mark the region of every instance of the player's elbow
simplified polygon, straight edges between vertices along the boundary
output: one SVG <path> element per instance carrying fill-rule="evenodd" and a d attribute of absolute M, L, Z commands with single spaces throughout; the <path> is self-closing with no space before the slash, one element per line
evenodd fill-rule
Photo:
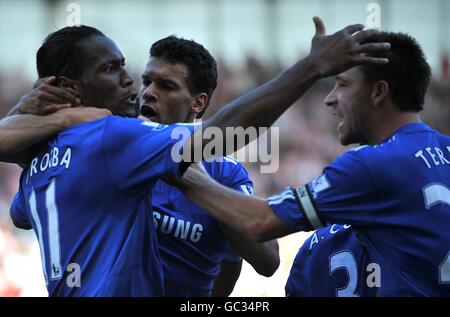
<path fill-rule="evenodd" d="M 261 265 L 261 267 L 257 269 L 255 267 L 256 272 L 261 275 L 266 277 L 270 277 L 276 272 L 279 267 L 280 263 L 280 259 L 278 254 L 279 253 L 271 255 L 267 260 L 266 258 L 264 265 Z"/>

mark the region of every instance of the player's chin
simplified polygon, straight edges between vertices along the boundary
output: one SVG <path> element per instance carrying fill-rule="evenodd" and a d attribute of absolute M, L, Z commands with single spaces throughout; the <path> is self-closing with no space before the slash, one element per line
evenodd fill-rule
<path fill-rule="evenodd" d="M 117 111 L 117 115 L 125 117 L 136 118 L 138 117 L 139 113 L 138 109 L 135 107 L 122 107 Z"/>
<path fill-rule="evenodd" d="M 347 145 L 351 144 L 351 139 L 347 131 L 339 131 L 339 138 L 341 145 L 347 146 Z"/>
<path fill-rule="evenodd" d="M 340 138 L 340 141 L 341 145 L 346 146 L 351 144 L 352 143 L 347 140 L 348 139 L 343 138 Z"/>

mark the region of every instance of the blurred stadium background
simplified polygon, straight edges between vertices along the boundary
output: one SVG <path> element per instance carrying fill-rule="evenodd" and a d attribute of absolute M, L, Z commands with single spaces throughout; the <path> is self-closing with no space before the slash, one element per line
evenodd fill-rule
<path fill-rule="evenodd" d="M 422 120 L 444 133 L 450 133 L 450 86 L 449 63 L 450 39 L 450 0 L 381 0 L 377 1 L 351 0 L 170 0 L 101 1 L 17 0 L 0 0 L 0 111 L 2 118 L 36 79 L 35 54 L 46 35 L 66 25 L 72 2 L 80 6 L 81 23 L 97 27 L 117 42 L 127 60 L 127 65 L 139 84 L 140 73 L 146 63 L 151 43 L 168 35 L 173 34 L 198 41 L 207 47 L 219 62 L 219 84 L 207 115 L 211 115 L 227 102 L 264 82 L 308 52 L 310 40 L 314 33 L 311 17 L 318 14 L 325 22 L 329 34 L 348 24 L 363 23 L 367 25 L 373 3 L 379 4 L 381 16 L 380 25 L 382 30 L 407 32 L 416 38 L 422 46 L 433 69 L 433 75 Z M 324 97 L 334 84 L 332 78 L 321 81 L 277 122 L 280 132 L 279 171 L 274 174 L 260 174 L 258 164 L 246 164 L 254 182 L 256 195 L 265 196 L 276 193 L 285 186 L 305 183 L 320 173 L 323 167 L 346 149 L 338 144 L 335 120 L 323 104 Z M 33 233 L 15 229 L 9 218 L 10 202 L 17 189 L 20 169 L 14 165 L 0 164 L 0 296 L 46 296 L 38 246 Z M 279 240 L 282 262 L 276 274 L 270 278 L 259 277 L 248 265 L 244 265 L 241 277 L 232 296 L 284 296 L 284 286 L 294 257 L 302 242 L 310 234 L 295 234 Z"/>

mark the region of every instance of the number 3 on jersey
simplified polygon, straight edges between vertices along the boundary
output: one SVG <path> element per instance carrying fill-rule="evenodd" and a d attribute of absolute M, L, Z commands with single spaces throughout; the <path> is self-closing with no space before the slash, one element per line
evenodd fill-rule
<path fill-rule="evenodd" d="M 60 249 L 59 228 L 58 211 L 55 196 L 56 182 L 53 178 L 45 192 L 45 205 L 47 216 L 47 226 L 48 244 L 46 245 L 43 238 L 43 227 L 38 214 L 36 193 L 33 187 L 28 201 L 32 217 L 35 224 L 35 228 L 39 243 L 42 263 L 44 273 L 47 285 L 49 276 L 50 275 L 50 280 L 60 279 L 62 277 L 62 273 L 60 259 Z M 50 274 L 48 274 L 46 268 L 46 254 L 49 254 L 50 266 Z"/>
<path fill-rule="evenodd" d="M 330 277 L 337 269 L 345 269 L 348 275 L 348 282 L 345 287 L 340 289 L 336 289 L 336 297 L 359 297 L 359 295 L 355 293 L 357 287 L 358 279 L 358 271 L 356 261 L 354 256 L 352 252 L 348 250 L 344 250 L 334 254 L 329 258 L 329 271 Z"/>

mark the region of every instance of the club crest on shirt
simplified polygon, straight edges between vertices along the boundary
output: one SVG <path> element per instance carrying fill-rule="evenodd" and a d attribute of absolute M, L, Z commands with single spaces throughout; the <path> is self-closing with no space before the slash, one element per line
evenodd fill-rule
<path fill-rule="evenodd" d="M 311 180 L 310 186 L 311 194 L 312 194 L 314 198 L 316 198 L 318 193 L 331 187 L 331 186 L 326 177 L 325 174 L 322 174 L 322 175 L 316 178 L 312 181 Z"/>

